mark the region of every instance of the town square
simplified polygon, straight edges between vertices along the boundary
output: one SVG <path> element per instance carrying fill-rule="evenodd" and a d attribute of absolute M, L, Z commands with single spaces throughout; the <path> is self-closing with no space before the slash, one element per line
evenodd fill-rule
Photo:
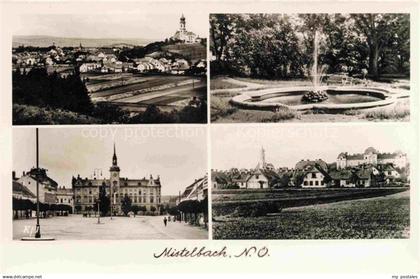
<path fill-rule="evenodd" d="M 182 133 L 174 131 L 156 135 L 149 131 L 130 131 L 131 135 L 149 134 L 149 137 L 127 137 L 128 133 L 125 129 L 109 129 L 100 133 L 109 137 L 100 137 L 92 128 L 65 130 L 35 129 L 19 129 L 15 131 L 16 143 L 23 141 L 34 143 L 22 149 L 15 149 L 16 169 L 32 167 L 18 174 L 13 170 L 13 238 L 19 240 L 50 239 L 208 239 L 208 202 L 205 146 L 202 142 L 206 134 L 203 129 L 194 128 L 189 132 Z M 152 170 L 159 170 L 158 174 L 140 174 L 141 169 Z M 122 176 L 127 172 L 139 176 L 131 178 Z M 174 149 L 166 144 L 169 140 L 178 147 Z M 92 150 L 97 150 L 98 158 L 94 158 Z M 184 168 L 187 172 L 181 177 L 180 170 Z M 90 152 L 86 154 L 85 146 L 90 146 Z M 72 168 L 78 166 L 79 170 L 73 172 Z M 67 143 L 66 147 L 61 146 L 63 140 Z M 36 162 L 31 162 L 30 158 L 36 158 Z M 130 128 L 134 130 L 143 128 Z"/>

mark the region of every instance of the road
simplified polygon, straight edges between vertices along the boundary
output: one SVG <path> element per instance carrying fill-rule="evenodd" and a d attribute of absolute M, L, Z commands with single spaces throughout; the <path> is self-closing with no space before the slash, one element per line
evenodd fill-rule
<path fill-rule="evenodd" d="M 101 219 L 102 224 L 97 224 L 97 218 L 87 218 L 80 215 L 73 215 L 65 217 L 53 217 L 45 219 L 40 219 L 41 231 L 42 235 L 54 237 L 57 240 L 80 240 L 87 239 L 104 240 L 127 239 L 208 239 L 208 231 L 204 229 L 179 222 L 171 222 L 165 227 L 163 223 L 163 216 L 136 216 L 135 218 L 125 217 L 113 217 L 112 221 L 109 216 Z M 13 239 L 19 239 L 34 233 L 34 228 L 36 223 L 36 219 L 13 220 Z"/>

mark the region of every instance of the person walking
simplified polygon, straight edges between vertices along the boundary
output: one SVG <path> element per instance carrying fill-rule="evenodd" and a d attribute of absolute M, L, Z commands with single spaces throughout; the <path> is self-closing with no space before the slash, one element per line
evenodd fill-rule
<path fill-rule="evenodd" d="M 165 227 L 167 226 L 167 220 L 166 215 L 163 220 Z"/>

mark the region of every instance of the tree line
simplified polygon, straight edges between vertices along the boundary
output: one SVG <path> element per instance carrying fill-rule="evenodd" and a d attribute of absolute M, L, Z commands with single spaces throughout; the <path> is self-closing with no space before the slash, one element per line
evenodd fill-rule
<path fill-rule="evenodd" d="M 328 73 L 344 72 L 350 75 L 360 75 L 366 70 L 371 78 L 377 79 L 384 75 L 409 75 L 410 61 L 410 19 L 409 14 L 300 14 L 296 15 L 274 14 L 211 14 L 210 19 L 210 47 L 213 57 L 211 64 L 211 74 L 229 74 L 268 78 L 278 78 L 282 79 L 306 76 L 313 62 L 314 38 L 316 30 L 320 35 L 320 49 L 318 58 L 320 64 L 325 65 Z"/>

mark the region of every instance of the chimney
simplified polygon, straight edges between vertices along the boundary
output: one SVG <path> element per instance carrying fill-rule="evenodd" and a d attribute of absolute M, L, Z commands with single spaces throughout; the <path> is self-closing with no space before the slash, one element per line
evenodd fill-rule
<path fill-rule="evenodd" d="M 12 179 L 15 180 L 16 180 L 16 172 L 14 171 L 12 171 Z"/>

